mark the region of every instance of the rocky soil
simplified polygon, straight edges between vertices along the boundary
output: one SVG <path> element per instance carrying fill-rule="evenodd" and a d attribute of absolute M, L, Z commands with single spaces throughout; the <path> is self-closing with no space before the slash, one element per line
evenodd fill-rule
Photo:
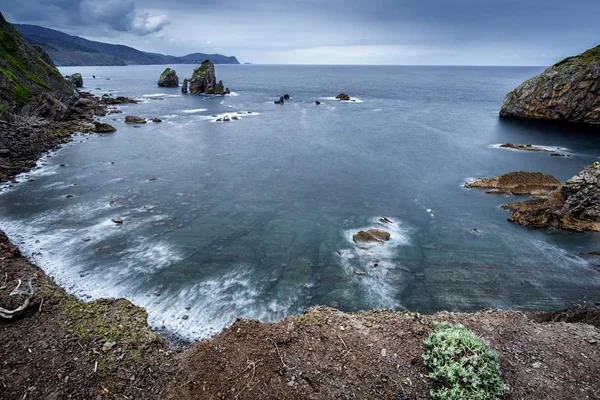
<path fill-rule="evenodd" d="M 500 112 L 500 116 L 505 117 L 554 120 L 595 124 L 600 124 L 600 45 L 577 56 L 567 58 L 549 68 L 539 75 L 525 82 L 511 92 L 507 94 Z"/>

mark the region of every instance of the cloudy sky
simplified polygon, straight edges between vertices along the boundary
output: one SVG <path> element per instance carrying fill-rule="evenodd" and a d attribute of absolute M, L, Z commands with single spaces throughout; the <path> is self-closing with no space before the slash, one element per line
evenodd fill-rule
<path fill-rule="evenodd" d="M 37 24 L 89 39 L 128 45 L 142 50 L 182 56 L 193 52 L 218 53 L 237 56 L 241 62 L 266 63 L 321 64 L 532 65 L 548 65 L 600 43 L 600 0 L 235 0 L 0 0 L 0 10 L 9 22 Z"/>

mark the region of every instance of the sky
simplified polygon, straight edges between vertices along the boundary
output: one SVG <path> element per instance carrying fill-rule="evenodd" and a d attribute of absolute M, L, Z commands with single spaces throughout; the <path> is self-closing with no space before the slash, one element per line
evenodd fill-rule
<path fill-rule="evenodd" d="M 567 56 L 577 54 L 600 43 L 600 0 L 195 0 L 0 0 L 0 10 L 9 22 L 35 24 L 94 40 L 131 46 L 141 50 L 180 56 L 195 52 L 235 55 L 240 61 L 258 64 L 373 64 L 396 65 L 550 65 Z"/>

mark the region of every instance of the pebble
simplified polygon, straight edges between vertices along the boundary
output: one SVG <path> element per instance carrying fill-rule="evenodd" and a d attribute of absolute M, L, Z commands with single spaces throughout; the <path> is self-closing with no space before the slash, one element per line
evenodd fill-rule
<path fill-rule="evenodd" d="M 121 218 L 112 218 L 111 221 L 116 224 L 121 224 L 123 223 L 123 219 Z"/>
<path fill-rule="evenodd" d="M 88 242 L 92 240 L 91 239 L 90 237 L 86 237 L 82 239 L 84 242 Z"/>
<path fill-rule="evenodd" d="M 542 363 L 540 362 L 534 362 L 532 365 L 532 366 L 534 369 L 538 369 L 542 367 Z"/>
<path fill-rule="evenodd" d="M 184 320 L 186 320 L 190 317 L 187 315 L 188 314 L 182 316 L 183 321 Z"/>
<path fill-rule="evenodd" d="M 382 357 L 386 357 L 387 355 L 387 351 L 384 347 L 382 350 L 381 348 L 381 355 Z"/>
<path fill-rule="evenodd" d="M 116 342 L 107 342 L 109 341 L 105 342 L 103 346 L 102 345 L 102 350 L 105 352 L 110 351 L 116 344 Z"/>

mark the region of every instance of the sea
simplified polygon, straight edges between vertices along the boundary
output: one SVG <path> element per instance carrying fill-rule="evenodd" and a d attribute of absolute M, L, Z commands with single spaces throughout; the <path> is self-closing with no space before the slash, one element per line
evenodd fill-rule
<path fill-rule="evenodd" d="M 74 67 L 60 68 L 63 74 L 82 72 L 86 92 L 136 98 L 140 103 L 118 106 L 122 113 L 99 118 L 117 128 L 116 133 L 75 135 L 72 142 L 43 157 L 36 168 L 3 186 L 0 196 L 0 227 L 33 260 L 67 290 L 84 300 L 121 296 L 147 309 L 152 328 L 187 341 L 210 337 L 240 318 L 276 321 L 319 304 L 347 311 L 381 308 L 429 313 L 445 310 L 465 312 L 489 307 L 518 310 L 553 310 L 600 301 L 600 272 L 597 263 L 582 254 L 600 248 L 600 234 L 551 230 L 530 230 L 509 222 L 501 204 L 527 199 L 462 188 L 466 181 L 520 170 L 547 173 L 565 181 L 600 157 L 600 134 L 585 127 L 498 118 L 504 95 L 525 80 L 543 71 L 542 67 L 341 66 L 280 65 L 216 65 L 216 75 L 233 92 L 226 96 L 185 95 L 177 88 L 159 88 L 156 83 L 165 66 Z M 384 244 L 356 245 L 351 238 L 355 232 L 375 228 L 389 231 L 392 239 Z M 506 142 L 545 146 L 565 157 L 500 148 Z M 125 125 L 124 116 L 162 119 L 160 123 Z M 191 75 L 194 65 L 171 65 L 182 79 Z M 273 102 L 286 93 L 291 97 L 282 106 Z M 347 93 L 354 101 L 335 100 L 339 93 Z M 394 223 L 379 222 L 383 216 Z"/>

